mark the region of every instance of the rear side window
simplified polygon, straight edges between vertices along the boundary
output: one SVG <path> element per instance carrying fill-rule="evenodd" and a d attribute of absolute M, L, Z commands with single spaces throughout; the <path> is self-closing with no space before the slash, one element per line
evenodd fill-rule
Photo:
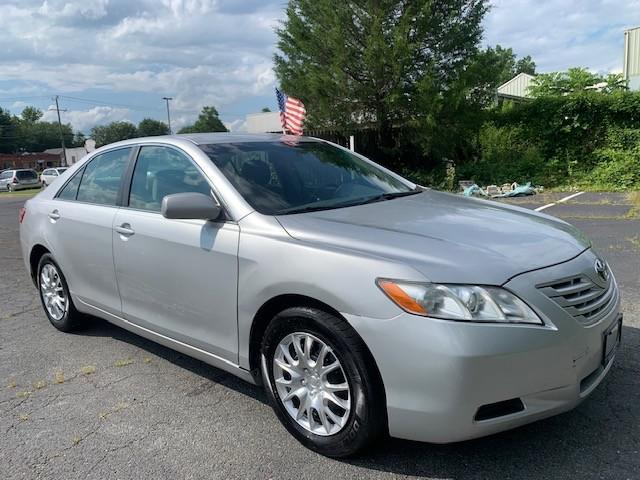
<path fill-rule="evenodd" d="M 32 180 L 37 179 L 37 174 L 35 171 L 31 170 L 24 170 L 20 171 L 16 171 L 16 177 L 20 180 Z"/>
<path fill-rule="evenodd" d="M 11 178 L 13 174 L 13 172 L 9 171 L 5 171 L 7 172 L 3 172 L 0 176 L 0 178 L 4 179 Z"/>
<path fill-rule="evenodd" d="M 77 195 L 78 188 L 84 171 L 84 167 L 78 171 L 58 194 L 57 198 L 65 200 L 75 200 Z"/>
<path fill-rule="evenodd" d="M 85 168 L 79 186 L 76 199 L 79 201 L 103 205 L 115 206 L 117 201 L 118 195 L 123 174 L 127 165 L 131 148 L 125 148 L 104 153 L 93 158 Z"/>
<path fill-rule="evenodd" d="M 178 193 L 193 192 L 211 195 L 211 190 L 207 181 L 189 158 L 174 149 L 163 147 L 148 146 L 140 149 L 134 172 L 130 192 L 129 207 L 144 210 L 160 212 L 163 196 Z"/>

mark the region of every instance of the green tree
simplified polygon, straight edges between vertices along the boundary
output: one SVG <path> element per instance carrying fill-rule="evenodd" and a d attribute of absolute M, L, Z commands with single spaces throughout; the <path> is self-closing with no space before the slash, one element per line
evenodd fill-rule
<path fill-rule="evenodd" d="M 40 120 L 44 113 L 39 109 L 35 107 L 31 106 L 27 106 L 22 110 L 21 117 L 22 121 L 29 123 L 34 123 Z"/>
<path fill-rule="evenodd" d="M 518 59 L 515 65 L 514 75 L 521 73 L 526 73 L 530 75 L 536 75 L 536 65 L 531 56 L 528 55 L 519 59 Z"/>
<path fill-rule="evenodd" d="M 377 132 L 377 142 L 383 148 L 393 150 L 398 144 L 389 132 L 395 127 L 417 128 L 417 139 L 427 150 L 440 129 L 440 114 L 449 107 L 457 111 L 465 96 L 460 84 L 454 88 L 475 54 L 482 35 L 481 21 L 488 8 L 484 0 L 371 0 L 336 2 L 332 0 L 289 0 L 284 22 L 277 31 L 279 52 L 274 57 L 276 75 L 284 92 L 303 100 L 307 109 L 309 126 L 313 128 L 339 128 L 345 130 L 369 126 Z"/>
<path fill-rule="evenodd" d="M 212 106 L 205 106 L 202 110 L 194 124 L 182 128 L 178 133 L 195 133 L 218 132 L 228 132 L 228 130 L 219 118 L 219 114 L 216 108 Z"/>
<path fill-rule="evenodd" d="M 268 107 L 263 107 L 260 111 L 264 113 L 271 112 L 271 109 Z"/>
<path fill-rule="evenodd" d="M 11 153 L 16 152 L 18 136 L 18 119 L 10 114 L 9 110 L 5 110 L 0 107 L 0 153 Z"/>
<path fill-rule="evenodd" d="M 621 75 L 617 74 L 610 74 L 604 77 L 598 74 L 593 73 L 583 67 L 569 68 L 566 72 L 554 72 L 537 75 L 530 89 L 530 95 L 535 98 L 550 96 L 564 95 L 584 92 L 586 90 L 599 90 L 605 93 L 610 93 L 616 91 L 622 91 L 627 89 L 627 85 Z"/>
<path fill-rule="evenodd" d="M 142 137 L 151 136 L 167 135 L 170 133 L 167 125 L 163 122 L 148 118 L 144 118 L 138 125 L 138 136 Z"/>
<path fill-rule="evenodd" d="M 137 127 L 128 121 L 117 121 L 106 125 L 100 126 L 96 126 L 91 129 L 91 136 L 96 142 L 96 146 L 102 146 L 119 141 L 137 137 Z"/>
<path fill-rule="evenodd" d="M 78 131 L 74 135 L 71 146 L 75 147 L 79 147 L 84 146 L 86 140 L 86 136 L 82 132 Z"/>

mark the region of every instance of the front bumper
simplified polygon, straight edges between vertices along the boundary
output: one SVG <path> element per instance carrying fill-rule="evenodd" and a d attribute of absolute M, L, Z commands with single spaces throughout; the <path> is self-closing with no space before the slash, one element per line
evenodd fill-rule
<path fill-rule="evenodd" d="M 371 319 L 350 315 L 344 315 L 360 334 L 374 356 L 385 386 L 390 435 L 395 437 L 435 443 L 448 443 L 479 437 L 506 430 L 572 409 L 588 396 L 603 379 L 611 368 L 615 355 L 603 362 L 603 334 L 619 317 L 619 295 L 610 311 L 596 323 L 585 327 L 556 304 L 535 289 L 542 279 L 561 278 L 586 260 L 579 257 L 570 262 L 516 277 L 504 285 L 527 301 L 546 322 L 546 326 L 467 323 L 426 318 L 403 313 L 389 320 Z M 477 415 L 481 407 L 516 399 L 522 402 L 523 409 L 483 419 Z"/>

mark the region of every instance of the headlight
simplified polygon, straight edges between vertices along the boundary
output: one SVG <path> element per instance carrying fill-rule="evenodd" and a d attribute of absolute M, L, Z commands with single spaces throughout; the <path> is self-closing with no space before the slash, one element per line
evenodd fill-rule
<path fill-rule="evenodd" d="M 543 325 L 542 321 L 534 311 L 520 299 L 503 288 L 467 285 L 416 283 L 398 281 L 386 279 L 378 279 L 377 284 L 390 299 L 407 312 L 418 315 L 451 320 L 479 322 L 523 323 Z"/>

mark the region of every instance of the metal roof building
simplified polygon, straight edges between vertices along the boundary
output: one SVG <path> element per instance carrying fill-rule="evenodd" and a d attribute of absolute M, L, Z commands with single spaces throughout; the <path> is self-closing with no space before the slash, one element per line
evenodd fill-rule
<path fill-rule="evenodd" d="M 640 26 L 626 31 L 624 33 L 624 52 L 623 75 L 628 84 L 630 90 L 640 90 Z"/>
<path fill-rule="evenodd" d="M 497 95 L 499 98 L 515 100 L 521 100 L 529 97 L 528 90 L 535 76 L 525 73 L 520 73 L 497 88 Z"/>

